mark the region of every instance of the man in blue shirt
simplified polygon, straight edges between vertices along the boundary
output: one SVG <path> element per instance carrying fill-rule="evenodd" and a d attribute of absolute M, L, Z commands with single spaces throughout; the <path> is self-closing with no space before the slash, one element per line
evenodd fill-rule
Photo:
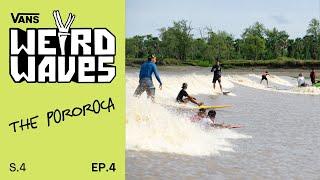
<path fill-rule="evenodd" d="M 153 84 L 152 77 L 153 72 L 155 76 L 160 85 L 159 86 L 160 89 L 162 89 L 162 83 L 157 70 L 156 64 L 156 57 L 153 55 L 152 55 L 148 57 L 148 61 L 145 62 L 141 65 L 139 77 L 139 84 L 134 94 L 135 96 L 139 96 L 145 91 L 147 92 L 148 98 L 151 97 L 152 99 L 153 102 L 154 100 L 155 92 L 155 88 Z"/>

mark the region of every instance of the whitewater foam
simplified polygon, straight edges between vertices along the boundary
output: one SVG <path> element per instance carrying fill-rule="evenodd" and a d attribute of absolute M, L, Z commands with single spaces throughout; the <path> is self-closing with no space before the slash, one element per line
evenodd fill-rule
<path fill-rule="evenodd" d="M 269 82 L 269 87 L 267 87 L 264 83 L 260 84 L 260 80 L 256 78 L 260 77 L 259 76 L 254 74 L 250 74 L 246 75 L 230 75 L 225 78 L 232 82 L 238 84 L 248 87 L 256 89 L 283 93 L 294 94 L 315 95 L 320 95 L 320 88 L 312 87 L 314 86 L 304 87 L 297 87 L 297 83 L 295 79 L 291 79 L 291 81 L 285 80 L 285 79 L 278 76 L 273 75 L 270 79 L 268 76 Z M 251 78 L 254 77 L 254 79 Z"/>
<path fill-rule="evenodd" d="M 250 136 L 241 134 L 234 130 L 224 129 L 205 129 L 199 125 L 190 121 L 190 117 L 196 113 L 196 110 L 191 110 L 187 108 L 178 108 L 175 99 L 177 94 L 181 88 L 181 83 L 188 82 L 188 92 L 196 97 L 197 95 L 208 96 L 215 94 L 219 94 L 220 89 L 212 90 L 211 76 L 207 75 L 199 75 L 193 74 L 182 76 L 176 76 L 162 75 L 161 78 L 164 83 L 162 92 L 157 89 L 156 94 L 156 99 L 157 103 L 153 103 L 147 99 L 145 93 L 139 98 L 132 97 L 134 91 L 138 84 L 138 75 L 135 73 L 126 74 L 126 95 L 127 99 L 126 108 L 126 148 L 130 150 L 145 151 L 151 151 L 181 154 L 199 156 L 217 155 L 222 151 L 233 151 L 233 145 L 227 140 L 232 139 L 250 138 Z M 234 87 L 233 83 L 226 79 L 223 79 L 222 84 L 224 88 L 231 89 Z M 194 107 L 194 105 L 189 104 L 185 107 Z M 199 99 L 200 101 L 206 99 Z"/>

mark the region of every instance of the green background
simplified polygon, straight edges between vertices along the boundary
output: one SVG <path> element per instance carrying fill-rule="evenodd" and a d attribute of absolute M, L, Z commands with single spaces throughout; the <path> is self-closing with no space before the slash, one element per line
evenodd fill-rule
<path fill-rule="evenodd" d="M 117 179 L 125 179 L 125 74 L 124 58 L 125 20 L 125 0 L 109 0 L 99 1 L 95 0 L 85 1 L 37 1 L 33 0 L 27 1 L 18 1 L 0 1 L 0 40 L 0 84 L 1 107 L 0 120 L 0 179 L 4 180 L 11 179 Z M 82 28 L 107 27 L 116 37 L 116 54 L 115 58 L 116 72 L 116 77 L 111 84 L 99 83 L 95 84 L 61 83 L 14 83 L 9 74 L 9 29 L 14 27 L 23 29 L 30 28 L 56 28 L 52 14 L 53 10 L 59 10 L 63 21 L 66 22 L 69 11 L 76 16 L 71 28 Z M 116 108 L 109 113 L 103 110 L 98 114 L 89 113 L 86 117 L 80 116 L 69 118 L 59 124 L 47 128 L 46 113 L 53 110 L 71 108 L 91 103 L 96 99 L 106 100 L 111 96 Z M 8 125 L 14 121 L 31 117 L 39 114 L 37 121 L 38 129 L 25 130 L 14 133 Z M 10 12 L 14 13 L 27 12 L 40 13 L 40 22 L 36 24 L 14 24 Z M 116 172 L 91 172 L 91 162 L 102 162 L 110 163 L 114 162 L 116 166 Z M 26 164 L 26 172 L 9 172 L 9 166 L 12 162 Z"/>

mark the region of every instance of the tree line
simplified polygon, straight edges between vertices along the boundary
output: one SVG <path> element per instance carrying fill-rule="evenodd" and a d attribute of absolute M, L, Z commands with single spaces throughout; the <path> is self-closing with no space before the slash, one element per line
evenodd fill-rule
<path fill-rule="evenodd" d="M 175 21 L 171 27 L 164 27 L 159 30 L 160 35 L 157 37 L 150 35 L 137 35 L 126 39 L 126 58 L 145 58 L 150 54 L 155 54 L 160 58 L 173 58 L 181 61 L 194 60 L 206 60 L 210 61 L 215 59 L 228 60 L 246 59 L 249 60 L 264 60 L 284 58 L 289 58 L 303 60 L 309 59 L 320 60 L 320 25 L 318 19 L 312 19 L 308 25 L 306 35 L 302 38 L 289 39 L 289 34 L 285 31 L 281 31 L 275 28 L 268 29 L 258 21 L 244 30 L 240 38 L 236 38 L 231 34 L 225 31 L 215 31 L 210 28 L 204 28 L 199 31 L 200 37 L 195 37 L 192 33 L 193 28 L 187 20 Z"/>

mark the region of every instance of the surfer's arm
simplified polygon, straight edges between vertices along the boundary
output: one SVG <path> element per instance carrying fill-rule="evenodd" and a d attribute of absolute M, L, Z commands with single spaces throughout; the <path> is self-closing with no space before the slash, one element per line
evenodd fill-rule
<path fill-rule="evenodd" d="M 156 65 L 153 65 L 153 71 L 158 82 L 159 82 L 159 83 L 161 87 L 162 83 L 158 72 L 157 69 Z"/>
<path fill-rule="evenodd" d="M 215 70 L 215 66 L 213 66 L 211 70 L 211 72 L 214 72 Z"/>

